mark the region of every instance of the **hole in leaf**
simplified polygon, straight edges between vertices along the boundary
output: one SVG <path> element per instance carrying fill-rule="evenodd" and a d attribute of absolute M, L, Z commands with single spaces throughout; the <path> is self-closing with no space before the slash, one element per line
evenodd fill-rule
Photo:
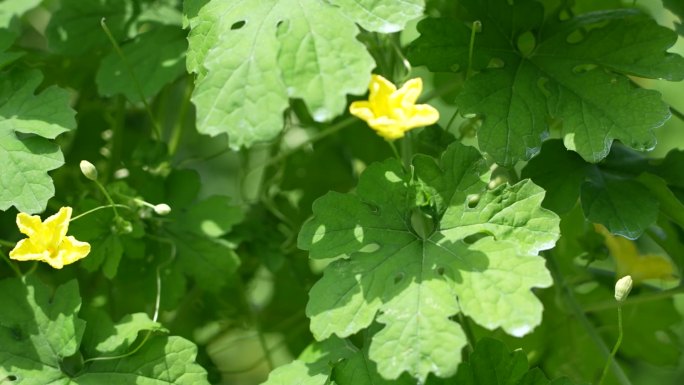
<path fill-rule="evenodd" d="M 404 278 L 404 276 L 405 276 L 403 272 L 400 272 L 396 274 L 393 280 L 393 281 L 395 285 L 400 283 Z"/>
<path fill-rule="evenodd" d="M 242 20 L 243 21 L 239 21 L 232 24 L 230 28 L 232 30 L 238 30 L 242 28 L 246 25 L 246 21 Z"/>
<path fill-rule="evenodd" d="M 589 64 L 581 64 L 574 67 L 573 68 L 573 72 L 575 73 L 579 73 L 588 72 L 597 68 L 596 64 L 587 63 Z"/>
<path fill-rule="evenodd" d="M 24 340 L 23 339 L 23 335 L 22 331 L 19 326 L 14 326 L 16 327 L 11 328 L 11 334 L 14 339 L 18 341 Z"/>
<path fill-rule="evenodd" d="M 537 85 L 538 88 L 547 98 L 551 96 L 551 92 L 547 87 L 549 80 L 549 79 L 545 77 L 538 78 Z"/>
<path fill-rule="evenodd" d="M 379 215 L 380 211 L 380 208 L 377 206 L 371 203 L 364 202 L 364 203 L 368 208 L 371 213 L 371 214 L 378 215 Z"/>
<path fill-rule="evenodd" d="M 380 247 L 377 243 L 371 243 L 364 246 L 360 249 L 359 248 L 358 252 L 365 253 L 371 253 L 376 251 L 381 248 Z"/>
<path fill-rule="evenodd" d="M 469 245 L 473 244 L 482 239 L 487 237 L 492 236 L 492 234 L 487 232 L 477 232 L 479 233 L 472 234 L 468 236 L 466 236 L 463 240 L 463 242 Z"/>
<path fill-rule="evenodd" d="M 480 195 L 478 194 L 472 194 L 467 197 L 467 206 L 470 208 L 475 208 L 479 202 L 480 198 Z"/>
<path fill-rule="evenodd" d="M 570 44 L 575 44 L 579 43 L 584 40 L 585 36 L 585 34 L 582 30 L 578 29 L 570 33 L 566 38 L 566 42 Z"/>
<path fill-rule="evenodd" d="M 487 66 L 487 68 L 503 68 L 505 64 L 505 63 L 502 59 L 497 57 L 492 57 L 494 58 L 491 58 Z"/>
<path fill-rule="evenodd" d="M 13 382 L 18 380 L 18 377 L 14 375 L 8 375 L 6 378 L 6 380 Z"/>
<path fill-rule="evenodd" d="M 276 25 L 276 34 L 277 36 L 281 36 L 289 31 L 290 27 L 290 23 L 289 20 L 280 20 Z"/>
<path fill-rule="evenodd" d="M 534 35 L 531 31 L 528 31 L 518 36 L 517 43 L 517 47 L 521 54 L 526 57 L 530 56 L 534 50 L 536 46 L 536 39 Z"/>
<path fill-rule="evenodd" d="M 441 266 L 436 269 L 436 273 L 441 276 L 443 276 L 445 272 L 445 268 Z"/>

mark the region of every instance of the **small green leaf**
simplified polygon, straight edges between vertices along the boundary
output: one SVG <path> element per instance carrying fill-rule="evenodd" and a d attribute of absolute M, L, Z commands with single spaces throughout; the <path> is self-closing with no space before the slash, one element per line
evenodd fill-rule
<path fill-rule="evenodd" d="M 325 385 L 330 384 L 333 367 L 341 360 L 353 356 L 356 350 L 350 343 L 344 340 L 333 337 L 324 341 L 314 343 L 308 346 L 301 354 L 298 359 L 288 364 L 277 368 L 270 373 L 268 379 L 263 385 L 290 385 L 294 384 L 303 385 Z"/>
<path fill-rule="evenodd" d="M 305 101 L 315 121 L 327 121 L 343 112 L 346 106 L 346 94 L 363 94 L 367 88 L 373 61 L 363 45 L 355 39 L 359 29 L 338 8 L 318 0 L 258 0 L 244 0 L 228 2 L 215 0 L 207 3 L 189 23 L 192 29 L 189 37 L 188 70 L 199 75 L 192 98 L 197 108 L 197 126 L 201 133 L 212 135 L 227 133 L 231 147 L 249 146 L 256 142 L 271 139 L 281 131 L 283 126 L 283 112 L 288 105 L 288 98 L 299 98 Z"/>
<path fill-rule="evenodd" d="M 422 382 L 430 372 L 444 378 L 453 374 L 460 359 L 460 349 L 466 342 L 460 326 L 449 318 L 461 312 L 490 330 L 500 327 L 510 334 L 522 336 L 540 323 L 542 306 L 529 289 L 550 286 L 551 279 L 538 252 L 552 247 L 558 236 L 558 217 L 540 207 L 544 191 L 529 181 L 490 190 L 476 172 L 485 169 L 476 150 L 454 143 L 447 150 L 438 164 L 424 156 L 415 157 L 413 164 L 414 174 L 409 176 L 395 159 L 369 166 L 361 177 L 355 194 L 330 193 L 313 203 L 314 218 L 305 224 L 300 232 L 299 247 L 310 251 L 310 258 L 346 257 L 332 263 L 311 290 L 307 310 L 314 336 L 319 340 L 334 335 L 346 337 L 368 327 L 375 319 L 385 326 L 372 338 L 368 356 L 378 364 L 378 371 L 385 379 L 397 379 L 404 370 Z M 416 207 L 424 207 L 434 213 L 435 230 L 424 239 L 416 234 L 410 224 L 411 214 Z"/>
<path fill-rule="evenodd" d="M 122 93 L 129 100 L 133 102 L 141 102 L 140 94 L 130 71 L 132 68 L 145 98 L 149 98 L 155 95 L 167 84 L 171 82 L 185 72 L 185 51 L 188 49 L 184 31 L 178 27 L 163 26 L 141 34 L 132 41 L 122 46 L 122 51 L 129 65 L 125 64 L 117 53 L 113 51 L 103 59 L 102 63 L 98 70 L 96 80 L 100 93 L 105 96 L 111 96 Z"/>
<path fill-rule="evenodd" d="M 130 314 L 123 317 L 117 325 L 113 324 L 106 313 L 101 313 L 99 317 L 94 320 L 91 316 L 88 320 L 88 328 L 84 337 L 84 345 L 88 345 L 93 348 L 88 352 L 94 356 L 114 356 L 128 352 L 138 337 L 138 333 L 142 331 L 166 331 L 159 323 L 151 320 L 147 314 L 143 313 Z"/>
<path fill-rule="evenodd" d="M 469 362 L 461 364 L 454 383 L 461 385 L 571 385 L 576 384 L 566 378 L 559 378 L 550 382 L 539 368 L 529 369 L 527 357 L 522 350 L 516 350 L 512 352 L 500 341 L 489 338 L 484 338 L 478 341 L 474 351 L 470 356 Z"/>
<path fill-rule="evenodd" d="M 48 199 L 54 195 L 54 188 L 51 177 L 46 173 L 63 165 L 63 156 L 58 146 L 49 140 L 75 127 L 74 111 L 69 107 L 69 96 L 67 92 L 55 87 L 49 87 L 37 95 L 33 93 L 43 79 L 38 71 L 13 72 L 8 76 L 0 77 L 0 159 L 3 159 L 3 171 L 0 176 L 0 210 L 5 210 L 14 205 L 20 212 L 35 213 L 43 211 L 46 207 Z"/>
<path fill-rule="evenodd" d="M 87 368 L 87 372 L 79 375 L 72 380 L 75 385 L 127 385 L 131 384 L 144 385 L 209 385 L 206 376 L 206 371 L 194 361 L 198 352 L 196 345 L 189 341 L 180 337 L 170 336 L 172 337 L 160 336 L 148 340 L 135 354 L 123 359 L 94 361 Z"/>

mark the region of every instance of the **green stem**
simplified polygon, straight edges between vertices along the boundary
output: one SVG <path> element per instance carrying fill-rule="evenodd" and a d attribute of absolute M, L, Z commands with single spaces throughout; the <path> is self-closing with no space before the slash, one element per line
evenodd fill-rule
<path fill-rule="evenodd" d="M 4 240 L 0 239 L 0 246 L 13 247 L 17 244 L 15 242 L 11 242 Z"/>
<path fill-rule="evenodd" d="M 169 140 L 169 155 L 172 157 L 176 152 L 178 148 L 183 133 L 183 129 L 185 126 L 186 115 L 189 108 L 192 91 L 192 83 L 186 78 L 186 83 L 184 96 L 181 105 L 179 114 L 173 127 L 171 136 Z"/>
<path fill-rule="evenodd" d="M 670 298 L 676 295 L 684 293 L 684 286 L 679 286 L 672 289 L 652 293 L 642 294 L 634 297 L 630 297 L 624 301 L 623 305 L 630 305 L 664 299 Z M 584 307 L 584 312 L 593 312 L 611 309 L 619 306 L 618 302 L 610 300 L 612 301 L 607 301 L 589 305 Z"/>
<path fill-rule="evenodd" d="M 109 203 L 109 207 L 113 209 L 115 217 L 120 217 L 116 208 L 117 206 L 112 199 L 110 195 L 104 187 L 99 181 L 95 180 L 94 182 L 98 187 L 104 195 Z"/>
<path fill-rule="evenodd" d="M 602 384 L 608 372 L 608 369 L 611 363 L 614 362 L 614 358 L 621 344 L 623 337 L 623 327 L 622 312 L 622 308 L 620 304 L 617 309 L 618 313 L 618 337 L 616 343 L 613 348 L 610 356 L 606 362 L 599 381 L 598 385 Z"/>
<path fill-rule="evenodd" d="M 468 66 L 466 72 L 466 79 L 470 78 L 472 69 L 472 61 L 476 34 L 481 30 L 481 21 L 477 20 L 473 22 L 471 29 L 471 33 L 469 45 L 468 60 Z"/>
<path fill-rule="evenodd" d="M 109 29 L 106 24 L 106 19 L 102 18 L 100 22 L 101 26 L 114 48 L 130 75 L 133 81 L 140 98 L 147 112 L 153 126 L 153 131 L 157 140 L 161 140 L 161 134 L 160 129 L 156 122 L 155 118 L 143 92 L 141 85 L 136 76 L 131 66 L 116 40 Z"/>
<path fill-rule="evenodd" d="M 247 291 L 241 278 L 239 276 L 235 283 L 246 308 L 250 319 L 256 331 L 259 343 L 264 354 L 265 359 L 268 365 L 268 372 L 272 371 L 276 366 L 272 354 L 272 350 L 269 348 L 259 320 L 258 316 L 250 302 L 247 296 Z"/>
<path fill-rule="evenodd" d="M 682 121 L 684 121 L 684 113 L 676 108 L 672 106 L 670 106 L 670 110 L 672 114 L 672 115 L 676 117 Z"/>
<path fill-rule="evenodd" d="M 568 287 L 561 274 L 557 264 L 552 256 L 546 253 L 547 264 L 557 286 L 560 294 L 574 314 L 575 317 L 584 328 L 590 338 L 594 343 L 606 360 L 612 355 L 605 343 L 598 334 L 594 327 L 587 318 L 583 310 L 575 298 L 570 287 Z M 611 361 L 612 363 L 611 367 L 619 383 L 623 385 L 631 385 L 630 381 L 620 366 L 615 362 Z"/>
<path fill-rule="evenodd" d="M 72 222 L 85 216 L 94 212 L 104 209 L 112 207 L 116 207 L 123 208 L 131 210 L 131 208 L 125 205 L 119 204 L 113 204 L 108 205 L 103 205 L 92 209 L 80 214 L 77 216 L 71 218 L 69 222 Z"/>
<path fill-rule="evenodd" d="M 21 272 L 18 268 L 9 258 L 1 249 L 0 251 L 0 256 L 9 266 L 14 272 L 16 276 L 20 278 L 22 277 L 22 273 Z"/>
<path fill-rule="evenodd" d="M 387 142 L 396 158 L 401 164 L 402 162 L 402 158 L 399 153 L 393 140 L 389 140 L 385 141 Z"/>

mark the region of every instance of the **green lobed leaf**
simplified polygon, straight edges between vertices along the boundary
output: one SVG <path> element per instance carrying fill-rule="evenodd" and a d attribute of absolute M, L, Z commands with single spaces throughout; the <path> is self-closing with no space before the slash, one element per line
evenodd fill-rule
<path fill-rule="evenodd" d="M 76 281 L 71 281 L 51 292 L 50 288 L 35 278 L 29 276 L 23 280 L 15 279 L 7 279 L 0 281 L 0 307 L 13 310 L 0 312 L 0 375 L 17 377 L 16 384 L 25 385 L 66 384 L 64 375 L 59 368 L 63 359 L 77 353 L 86 323 L 77 317 L 81 302 Z"/>
<path fill-rule="evenodd" d="M 161 336 L 150 339 L 133 355 L 124 359 L 100 361 L 95 361 L 88 367 L 87 372 L 76 377 L 72 380 L 74 385 L 127 385 L 131 384 L 142 385 L 208 385 L 205 370 L 195 362 L 197 351 L 196 345 L 189 341 L 180 337 L 172 336 Z"/>
<path fill-rule="evenodd" d="M 0 210 L 5 210 L 14 205 L 20 212 L 35 213 L 45 210 L 47 202 L 54 194 L 54 187 L 51 179 L 47 172 L 63 165 L 63 156 L 58 146 L 49 140 L 75 127 L 74 111 L 69 107 L 69 96 L 66 91 L 55 87 L 49 87 L 37 95 L 33 93 L 43 79 L 38 71 L 16 71 L 0 78 L 0 157 L 4 162 L 3 171 L 0 176 Z"/>
<path fill-rule="evenodd" d="M 187 63 L 188 71 L 199 74 L 192 99 L 197 108 L 197 128 L 202 133 L 212 135 L 228 133 L 230 146 L 235 148 L 274 138 L 283 128 L 283 112 L 288 105 L 288 98 L 300 98 L 306 103 L 316 121 L 327 121 L 343 112 L 346 106 L 346 94 L 364 94 L 374 62 L 363 45 L 355 37 L 359 30 L 339 8 L 318 0 L 245 0 L 229 2 L 213 0 L 207 3 L 189 23 L 191 27 Z"/>
<path fill-rule="evenodd" d="M 460 326 L 449 318 L 461 312 L 488 329 L 502 328 L 508 333 L 518 336 L 524 335 L 541 322 L 542 306 L 529 289 L 536 287 L 547 287 L 552 283 L 543 259 L 535 255 L 541 250 L 551 248 L 558 237 L 558 217 L 540 207 L 544 192 L 529 181 L 490 190 L 475 171 L 484 169 L 482 160 L 474 149 L 455 144 L 449 147 L 439 163 L 424 156 L 413 158 L 414 175 L 408 175 L 394 158 L 368 167 L 360 179 L 356 194 L 329 193 L 315 202 L 313 207 L 314 217 L 302 227 L 299 238 L 299 247 L 310 251 L 310 258 L 345 257 L 332 263 L 311 290 L 307 311 L 314 336 L 320 340 L 333 335 L 345 337 L 367 327 L 375 320 L 385 325 L 372 339 L 368 356 L 378 364 L 378 371 L 385 379 L 397 379 L 404 370 L 421 381 L 430 373 L 445 378 L 455 373 L 465 338 Z M 426 194 L 434 198 L 426 206 Z M 442 170 L 440 178 L 435 170 Z"/>
<path fill-rule="evenodd" d="M 529 369 L 527 357 L 522 350 L 509 351 L 505 344 L 492 338 L 483 338 L 477 343 L 468 363 L 462 363 L 453 384 L 466 385 L 570 385 L 575 383 L 566 378 L 559 378 L 550 382 L 539 368 Z"/>
<path fill-rule="evenodd" d="M 3 0 L 0 4 L 0 29 L 4 29 L 9 27 L 11 22 L 15 17 L 19 17 L 28 11 L 32 9 L 40 4 L 42 0 Z"/>
<path fill-rule="evenodd" d="M 587 161 L 596 162 L 607 156 L 612 141 L 617 139 L 637 150 L 651 149 L 655 144 L 653 129 L 663 124 L 670 116 L 667 105 L 662 102 L 657 92 L 636 87 L 622 74 L 677 80 L 684 78 L 684 61 L 680 56 L 665 52 L 676 42 L 676 34 L 633 10 L 620 10 L 583 14 L 563 22 L 553 18 L 545 20 L 543 5 L 533 0 L 517 1 L 513 4 L 502 4 L 494 0 L 481 1 L 467 0 L 460 3 L 473 19 L 482 21 L 482 29 L 476 36 L 472 68 L 480 72 L 467 80 L 456 101 L 463 114 L 480 114 L 483 120 L 477 135 L 480 148 L 493 156 L 498 163 L 511 166 L 519 160 L 527 160 L 539 151 L 541 143 L 549 134 L 549 121 L 561 121 L 561 133 L 566 147 L 577 152 Z M 451 19 L 426 19 L 417 26 L 422 36 L 412 44 L 409 55 L 414 64 L 425 64 L 432 70 L 464 71 L 468 66 L 470 31 L 462 22 Z"/>
<path fill-rule="evenodd" d="M 677 220 L 681 218 L 676 209 L 679 205 L 675 197 L 663 180 L 653 175 L 643 174 L 648 171 L 665 175 L 676 173 L 677 168 L 672 168 L 674 157 L 667 158 L 658 165 L 651 165 L 644 156 L 617 144 L 605 160 L 595 165 L 587 163 L 576 154 L 565 149 L 559 140 L 550 140 L 543 144 L 541 153 L 531 160 L 522 172 L 522 176 L 531 178 L 548 192 L 542 205 L 558 213 L 566 213 L 580 200 L 585 217 L 590 221 L 604 225 L 611 232 L 632 239 L 639 237 L 644 231 L 656 221 L 662 205 L 671 209 L 663 211 Z"/>
<path fill-rule="evenodd" d="M 151 385 L 199 385 L 208 384 L 205 370 L 194 362 L 197 351 L 195 344 L 180 337 L 154 337 L 147 340 L 135 354 L 110 360 L 96 360 L 84 365 L 77 374 L 68 372 L 63 363 L 78 353 L 86 323 L 77 317 L 81 304 L 77 281 L 72 280 L 52 292 L 49 287 L 35 278 L 29 276 L 23 280 L 7 279 L 0 281 L 0 288 L 4 294 L 0 300 L 3 307 L 14 311 L 0 313 L 0 373 L 3 377 L 12 376 L 18 385 L 43 385 L 47 384 L 100 385 L 104 383 L 116 385 L 132 384 Z M 116 334 L 105 339 L 100 326 L 98 331 L 86 333 L 93 337 L 89 340 L 98 344 L 94 347 L 85 347 L 85 351 L 105 351 L 114 352 L 132 343 L 138 331 L 145 329 L 159 329 L 158 324 L 150 322 L 146 316 L 135 314 L 123 319 L 111 332 Z M 103 325 L 111 325 L 110 320 Z"/>
<path fill-rule="evenodd" d="M 229 243 L 219 237 L 226 234 L 234 225 L 242 220 L 244 216 L 242 209 L 230 203 L 230 198 L 223 196 L 212 196 L 200 201 L 195 201 L 199 188 L 199 177 L 196 172 L 188 170 L 177 170 L 170 175 L 166 182 L 169 193 L 168 202 L 172 209 L 171 213 L 168 217 L 171 223 L 166 227 L 176 246 L 177 256 L 174 261 L 175 266 L 194 279 L 199 286 L 210 291 L 216 291 L 227 283 L 240 264 L 240 260 Z"/>
<path fill-rule="evenodd" d="M 184 31 L 179 27 L 163 26 L 141 34 L 132 41 L 122 46 L 122 51 L 128 64 L 124 63 L 118 54 L 113 51 L 103 59 L 96 76 L 96 81 L 100 93 L 105 96 L 111 96 L 122 93 L 129 100 L 133 102 L 141 102 L 141 91 L 145 98 L 149 98 L 155 95 L 167 84 L 171 82 L 185 72 L 184 60 L 187 44 Z M 130 69 L 134 71 L 135 77 L 140 84 L 140 93 L 131 73 Z"/>
<path fill-rule="evenodd" d="M 125 37 L 125 23 L 129 13 L 130 4 L 128 0 L 91 0 L 87 1 L 77 0 L 60 0 L 60 8 L 52 16 L 46 30 L 46 36 L 51 48 L 62 55 L 73 56 L 96 53 L 103 51 L 109 51 L 111 44 L 100 25 L 102 19 L 105 19 L 108 28 L 116 39 L 120 40 Z"/>

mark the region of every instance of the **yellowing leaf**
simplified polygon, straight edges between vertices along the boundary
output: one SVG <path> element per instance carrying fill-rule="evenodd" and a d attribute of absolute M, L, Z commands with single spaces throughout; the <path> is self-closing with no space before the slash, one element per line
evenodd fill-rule
<path fill-rule="evenodd" d="M 677 274 L 676 270 L 671 260 L 664 256 L 656 254 L 641 254 L 633 241 L 623 237 L 613 235 L 604 227 L 600 225 L 595 225 L 596 231 L 605 237 L 605 243 L 616 263 L 616 272 L 618 277 L 623 277 L 627 275 L 631 275 L 635 283 L 650 279 L 654 279 L 671 280 L 676 278 Z"/>

